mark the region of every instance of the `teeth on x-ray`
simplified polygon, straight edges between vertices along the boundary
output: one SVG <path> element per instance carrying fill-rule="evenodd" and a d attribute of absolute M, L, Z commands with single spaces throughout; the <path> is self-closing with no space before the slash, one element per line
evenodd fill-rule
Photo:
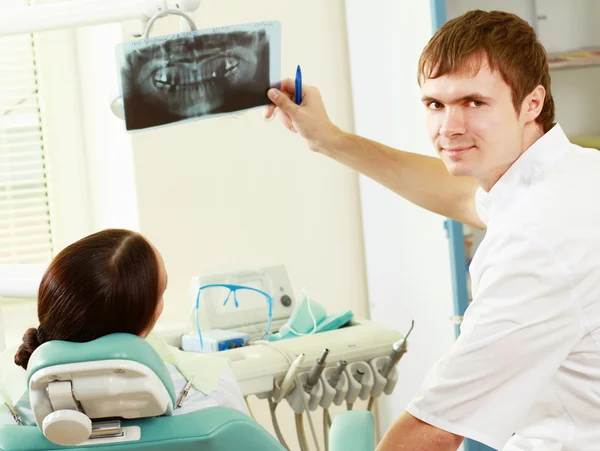
<path fill-rule="evenodd" d="M 212 30 L 202 30 L 165 37 L 129 42 L 119 46 L 121 64 L 121 80 L 127 130 L 143 129 L 186 120 L 243 110 L 267 104 L 266 90 L 279 80 L 280 42 L 280 25 L 275 21 Z"/>

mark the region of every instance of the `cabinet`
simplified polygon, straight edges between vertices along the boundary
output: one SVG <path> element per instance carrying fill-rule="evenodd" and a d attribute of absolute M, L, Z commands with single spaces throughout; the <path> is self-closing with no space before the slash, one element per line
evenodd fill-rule
<path fill-rule="evenodd" d="M 600 2 L 592 0 L 496 0 L 431 0 L 433 28 L 437 29 L 446 21 L 473 9 L 502 10 L 516 14 L 529 22 L 537 32 L 538 38 L 547 50 L 552 82 L 551 86 L 556 108 L 556 119 L 573 143 L 586 147 L 600 148 L 600 88 L 597 81 L 600 77 L 600 27 L 596 26 L 600 18 Z M 458 325 L 470 301 L 468 265 L 485 234 L 448 219 L 445 223 L 449 243 L 454 306 L 454 319 L 457 324 L 456 335 L 460 333 Z M 464 444 L 465 451 L 481 451 L 491 449 L 481 444 L 468 440 Z"/>

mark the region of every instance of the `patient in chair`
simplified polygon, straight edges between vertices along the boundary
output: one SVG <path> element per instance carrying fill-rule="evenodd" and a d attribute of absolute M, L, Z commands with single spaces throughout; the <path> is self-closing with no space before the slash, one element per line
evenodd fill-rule
<path fill-rule="evenodd" d="M 14 363 L 26 369 L 30 358 L 36 348 L 47 341 L 56 340 L 75 342 L 87 342 L 112 333 L 130 333 L 146 338 L 155 325 L 163 309 L 163 295 L 167 286 L 167 272 L 161 255 L 155 247 L 141 235 L 133 231 L 118 229 L 107 229 L 83 238 L 62 250 L 53 260 L 43 276 L 38 293 L 38 311 L 39 327 L 28 329 L 14 358 Z M 173 415 L 182 414 L 212 406 L 225 406 L 234 408 L 248 414 L 247 407 L 229 364 L 225 365 L 212 392 L 207 394 L 191 389 L 182 408 L 174 410 Z M 26 392 L 15 407 L 25 424 L 35 425 Z M 176 367 L 167 364 L 178 395 L 183 389 L 187 381 Z M 0 415 L 0 424 L 15 424 L 12 415 Z"/>

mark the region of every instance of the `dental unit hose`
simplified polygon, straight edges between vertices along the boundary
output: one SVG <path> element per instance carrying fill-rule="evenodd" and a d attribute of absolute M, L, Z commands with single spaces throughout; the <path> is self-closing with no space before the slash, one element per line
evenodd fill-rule
<path fill-rule="evenodd" d="M 306 383 L 304 388 L 306 392 L 310 392 L 317 383 L 325 367 L 326 363 L 326 359 L 329 352 L 328 348 L 324 350 L 322 354 L 311 368 L 308 375 Z"/>
<path fill-rule="evenodd" d="M 290 451 L 290 449 L 286 442 L 280 429 L 275 411 L 278 404 L 275 403 L 271 397 L 268 400 L 271 417 L 274 430 L 279 441 L 286 450 Z"/>
<path fill-rule="evenodd" d="M 302 414 L 295 414 L 295 420 L 298 440 L 301 451 L 310 451 L 304 428 L 303 422 L 303 418 Z"/>

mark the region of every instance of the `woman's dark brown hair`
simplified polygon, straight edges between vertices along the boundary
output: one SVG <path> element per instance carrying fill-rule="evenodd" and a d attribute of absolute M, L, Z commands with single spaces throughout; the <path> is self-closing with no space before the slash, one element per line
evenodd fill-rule
<path fill-rule="evenodd" d="M 38 316 L 40 327 L 28 329 L 14 359 L 16 364 L 26 369 L 32 352 L 43 343 L 54 339 L 74 342 L 87 342 L 106 335 L 119 332 L 140 335 L 152 327 L 160 296 L 159 266 L 157 257 L 153 247 L 144 237 L 133 231 L 118 229 L 107 229 L 88 236 L 68 246 L 55 257 L 43 276 L 38 293 Z"/>

